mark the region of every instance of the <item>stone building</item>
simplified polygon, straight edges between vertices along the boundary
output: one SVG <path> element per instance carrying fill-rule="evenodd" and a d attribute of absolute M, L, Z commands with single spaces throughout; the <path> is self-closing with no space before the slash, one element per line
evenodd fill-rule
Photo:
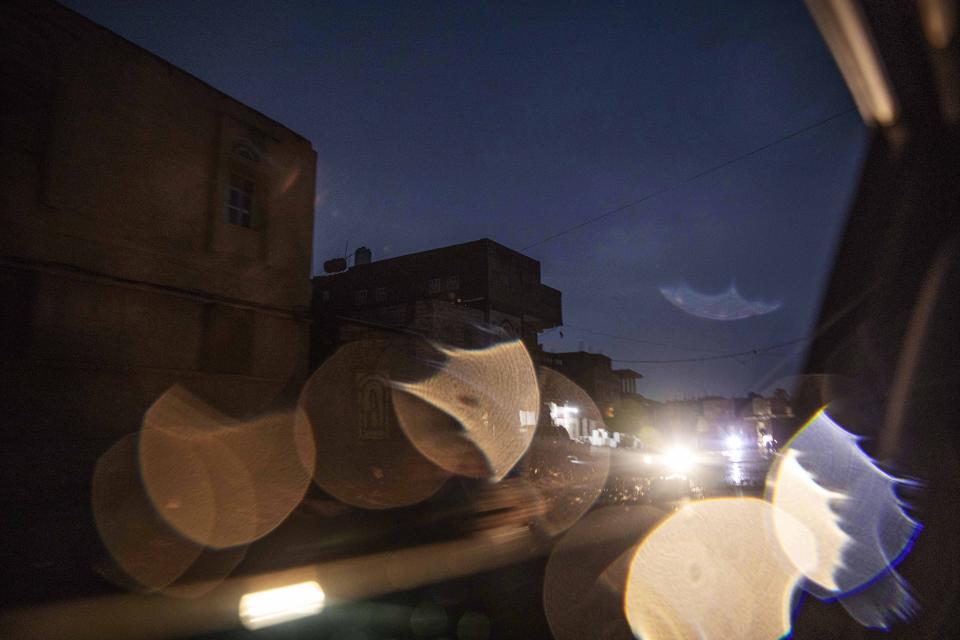
<path fill-rule="evenodd" d="M 639 394 L 636 389 L 636 380 L 641 379 L 643 375 L 630 369 L 614 369 L 610 358 L 606 355 L 581 351 L 571 352 L 546 352 L 539 354 L 538 362 L 561 373 L 582 388 L 594 402 L 602 417 L 606 431 L 636 435 L 652 425 L 657 403 Z M 580 436 L 590 433 L 587 425 L 580 424 L 570 430 Z"/>
<path fill-rule="evenodd" d="M 519 336 L 533 354 L 538 351 L 538 333 L 562 323 L 560 292 L 540 282 L 540 262 L 487 239 L 474 241 L 373 262 L 369 250 L 362 248 L 357 251 L 353 266 L 345 271 L 313 278 L 313 310 L 314 322 L 312 360 L 314 364 L 321 362 L 343 342 L 399 330 L 407 331 L 454 346 L 479 347 L 503 336 Z"/>
<path fill-rule="evenodd" d="M 227 413 L 248 415 L 289 399 L 307 372 L 311 251 L 316 154 L 308 140 L 132 43 L 56 3 L 17 1 L 0 6 L 0 66 L 4 70 L 0 124 L 0 349 L 0 399 L 4 444 L 0 458 L 5 487 L 26 495 L 40 483 L 47 489 L 88 473 L 93 460 L 120 435 L 136 430 L 149 403 L 170 386 L 179 382 Z"/>

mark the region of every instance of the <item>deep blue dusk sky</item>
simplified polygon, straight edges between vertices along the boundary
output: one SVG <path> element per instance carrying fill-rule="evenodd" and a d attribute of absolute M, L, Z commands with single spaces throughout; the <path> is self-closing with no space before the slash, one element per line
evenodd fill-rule
<path fill-rule="evenodd" d="M 829 54 L 801 1 L 556 3 L 301 3 L 67 0 L 65 4 L 310 138 L 319 154 L 314 265 L 342 253 L 345 244 L 370 246 L 376 259 L 487 237 L 518 250 L 564 228 L 668 186 L 854 106 Z M 766 150 L 584 228 L 526 251 L 541 262 L 544 282 L 563 291 L 565 328 L 542 337 L 547 350 L 575 350 L 582 346 L 622 360 L 668 359 L 709 355 L 604 336 L 587 331 L 715 350 L 747 350 L 809 333 L 863 155 L 868 133 L 854 111 Z M 645 374 L 637 389 L 653 398 L 759 390 L 802 365 L 802 351 L 785 348 L 745 362 L 730 360 L 684 364 L 624 364 Z M 730 322 L 701 319 L 680 311 L 661 296 L 657 286 L 685 284 L 710 294 L 733 284 L 749 299 L 780 300 L 782 308 L 768 315 Z"/>

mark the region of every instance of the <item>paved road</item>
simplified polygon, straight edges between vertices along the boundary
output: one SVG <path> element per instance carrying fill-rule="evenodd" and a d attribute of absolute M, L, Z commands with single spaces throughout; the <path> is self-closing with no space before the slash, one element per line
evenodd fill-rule
<path fill-rule="evenodd" d="M 684 475 L 688 477 L 694 497 L 713 497 L 743 495 L 759 496 L 763 494 L 766 476 L 774 457 L 762 454 L 757 450 L 752 449 L 748 451 L 703 453 L 696 454 L 694 462 Z M 630 450 L 613 450 L 609 479 L 602 498 L 601 504 L 616 504 L 636 502 L 646 502 L 657 498 L 655 488 L 659 479 L 676 474 L 676 470 L 671 468 L 656 456 Z M 680 478 L 674 478 L 674 484 L 686 484 Z"/>

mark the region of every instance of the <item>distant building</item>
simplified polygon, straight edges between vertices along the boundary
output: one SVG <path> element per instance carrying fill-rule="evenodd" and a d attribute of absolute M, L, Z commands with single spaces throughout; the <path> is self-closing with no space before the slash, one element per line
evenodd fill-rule
<path fill-rule="evenodd" d="M 56 483 L 71 470 L 86 474 L 95 458 L 120 435 L 137 430 L 149 404 L 169 386 L 180 383 L 229 414 L 254 413 L 290 394 L 307 375 L 309 287 L 316 155 L 308 140 L 143 49 L 57 3 L 14 1 L 0 5 L 0 64 L 4 70 L 0 124 L 0 353 L 0 404 L 5 442 L 0 458 L 0 472 L 19 479 L 2 483 L 27 495 L 35 483 Z M 29 453 L 42 450 L 42 462 Z"/>
<path fill-rule="evenodd" d="M 743 421 L 751 435 L 758 434 L 762 431 L 773 434 L 778 439 L 784 438 L 787 434 L 792 433 L 795 427 L 795 415 L 790 397 L 784 389 L 777 389 L 772 396 L 766 397 L 751 393 L 746 398 L 735 398 L 737 416 Z"/>
<path fill-rule="evenodd" d="M 744 397 L 725 398 L 716 396 L 710 396 L 665 402 L 656 413 L 654 424 L 658 431 L 664 434 L 711 439 L 717 441 L 727 435 L 736 434 L 751 441 L 764 431 L 781 438 L 791 430 L 794 419 L 790 398 L 785 391 L 778 389 L 772 396 L 766 397 L 756 394 L 749 394 Z"/>
<path fill-rule="evenodd" d="M 313 281 L 313 315 L 312 366 L 320 363 L 342 343 L 399 330 L 412 332 L 453 346 L 479 347 L 490 343 L 494 337 L 513 336 L 521 338 L 532 353 L 538 350 L 538 333 L 562 323 L 560 292 L 540 282 L 540 262 L 487 239 L 375 261 L 367 248 L 358 249 L 353 266 L 339 273 L 315 277 Z"/>
<path fill-rule="evenodd" d="M 573 352 L 544 352 L 538 355 L 538 362 L 561 373 L 582 388 L 591 398 L 602 415 L 607 432 L 638 435 L 644 427 L 652 426 L 655 407 L 657 403 L 637 393 L 636 382 L 643 375 L 630 369 L 613 369 L 611 358 L 602 354 L 577 351 Z M 586 426 L 579 423 L 585 419 L 577 415 L 563 416 L 570 425 L 565 424 L 574 436 L 591 435 Z"/>

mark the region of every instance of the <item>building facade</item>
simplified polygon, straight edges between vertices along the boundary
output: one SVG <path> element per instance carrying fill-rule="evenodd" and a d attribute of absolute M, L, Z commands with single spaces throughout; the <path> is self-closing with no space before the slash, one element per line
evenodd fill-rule
<path fill-rule="evenodd" d="M 581 351 L 571 352 L 545 352 L 539 355 L 539 363 L 560 372 L 583 389 L 597 406 L 605 424 L 599 426 L 605 433 L 639 435 L 646 428 L 652 426 L 657 403 L 639 394 L 636 388 L 636 381 L 642 378 L 641 373 L 628 369 L 614 369 L 610 358 L 606 355 Z M 583 416 L 567 411 L 562 416 L 564 424 L 574 437 L 592 436 L 596 425 L 585 425 Z"/>
<path fill-rule="evenodd" d="M 742 441 L 751 443 L 758 440 L 762 433 L 773 434 L 776 439 L 782 439 L 793 430 L 795 419 L 790 397 L 785 390 L 777 389 L 771 396 L 767 397 L 752 393 L 742 397 L 727 398 L 715 396 L 669 401 L 661 405 L 654 418 L 654 424 L 658 432 L 673 437 L 697 438 L 713 444 L 722 442 L 727 435 L 738 435 Z"/>
<path fill-rule="evenodd" d="M 341 272 L 313 278 L 313 312 L 314 322 L 312 360 L 314 365 L 325 360 L 341 343 L 387 331 L 405 330 L 452 346 L 481 347 L 505 336 L 520 337 L 532 354 L 538 351 L 538 334 L 546 329 L 561 325 L 561 292 L 541 283 L 539 262 L 488 239 L 375 261 L 367 249 L 358 250 L 353 266 Z"/>
<path fill-rule="evenodd" d="M 2 300 L 0 406 L 6 443 L 0 468 L 18 478 L 39 446 L 54 477 L 67 468 L 84 470 L 118 436 L 136 430 L 149 403 L 173 384 L 180 383 L 230 415 L 251 414 L 284 401 L 306 376 L 309 344 L 309 296 L 316 155 L 308 140 L 123 38 L 54 2 L 11 2 L 0 7 L 0 55 L 5 72 L 0 135 L 0 289 Z"/>

